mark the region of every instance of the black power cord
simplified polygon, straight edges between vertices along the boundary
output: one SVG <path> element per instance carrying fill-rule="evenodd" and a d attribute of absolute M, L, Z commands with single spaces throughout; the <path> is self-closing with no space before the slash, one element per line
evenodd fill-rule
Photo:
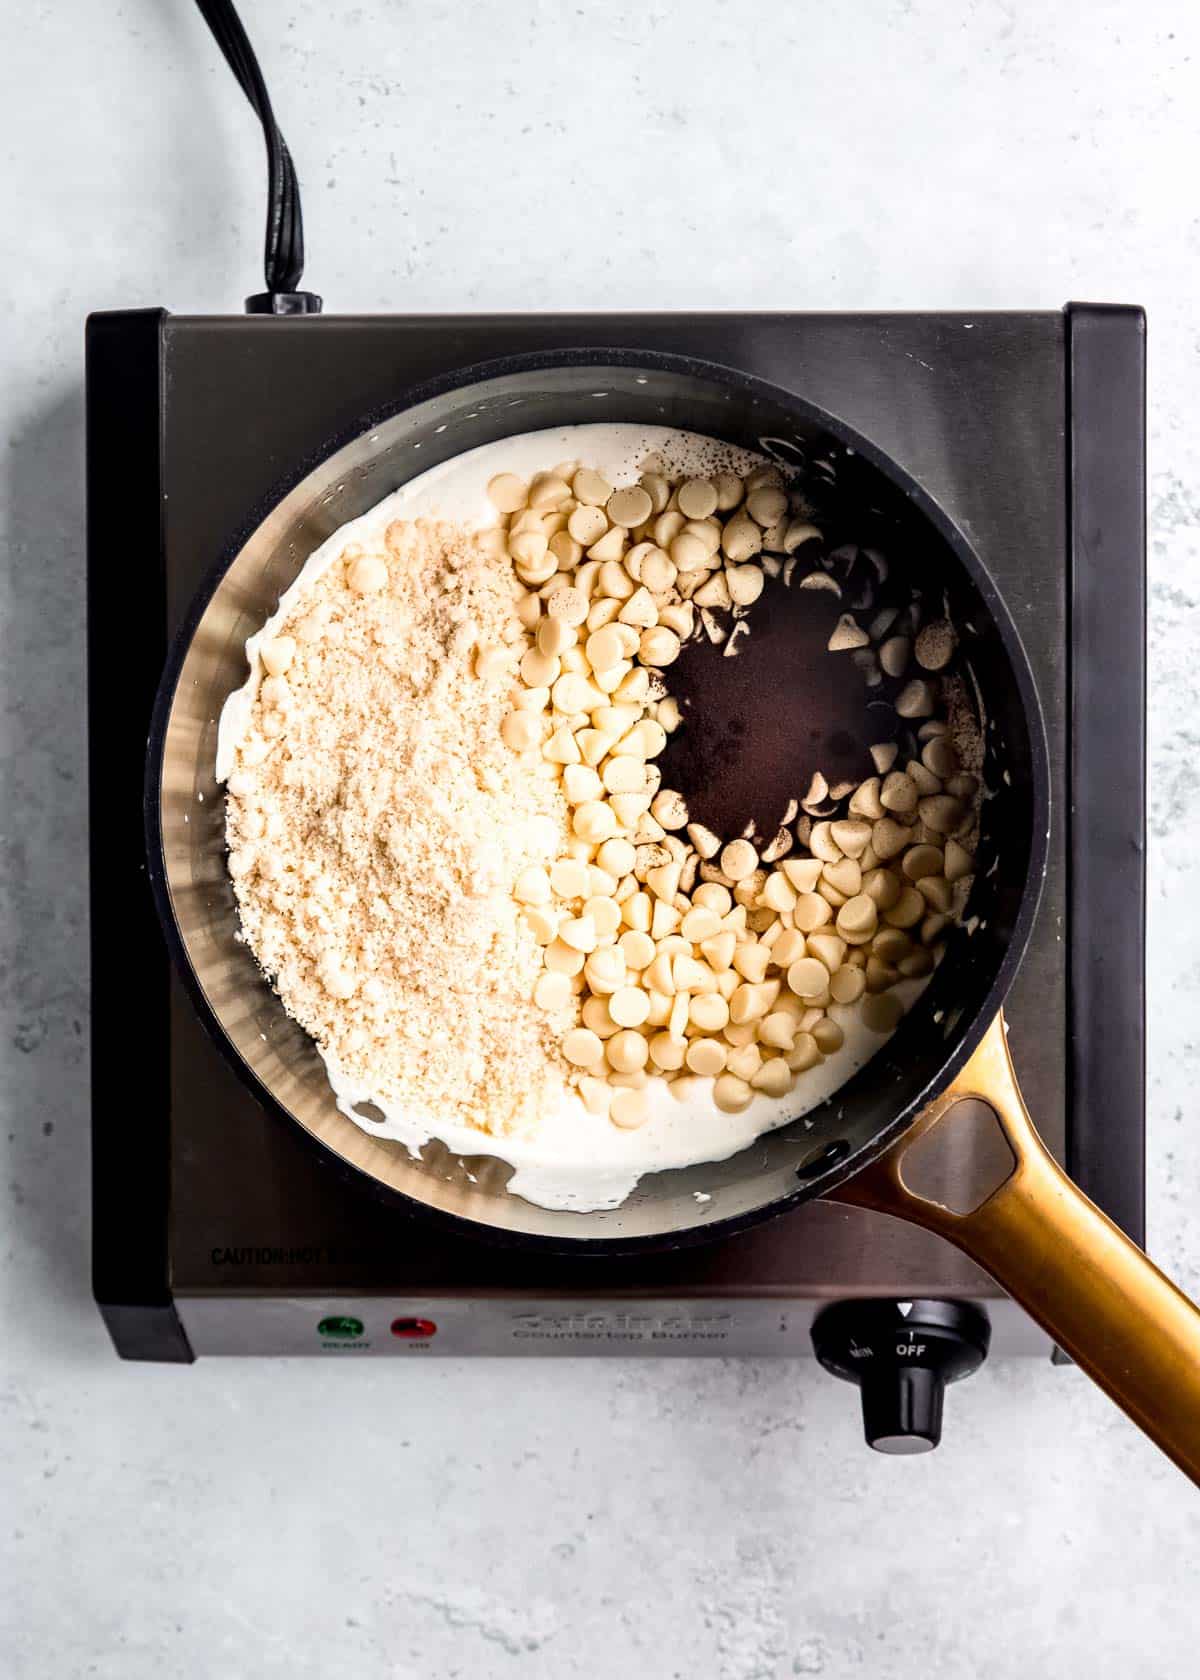
<path fill-rule="evenodd" d="M 247 298 L 244 306 L 249 313 L 283 315 L 320 313 L 323 300 L 314 293 L 298 290 L 304 266 L 303 224 L 298 180 L 289 151 L 275 119 L 261 70 L 232 0 L 196 0 L 197 6 L 262 125 L 268 158 L 268 197 L 264 265 L 266 291 Z"/>

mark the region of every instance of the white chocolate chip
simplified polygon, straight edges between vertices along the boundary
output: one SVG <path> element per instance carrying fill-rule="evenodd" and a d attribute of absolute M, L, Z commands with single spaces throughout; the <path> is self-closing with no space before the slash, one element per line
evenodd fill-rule
<path fill-rule="evenodd" d="M 614 626 L 610 624 L 594 631 L 589 635 L 585 644 L 586 656 L 593 669 L 600 671 L 619 664 L 624 659 L 622 638 L 618 635 Z"/>
<path fill-rule="evenodd" d="M 828 985 L 828 971 L 823 963 L 814 957 L 804 957 L 791 964 L 787 971 L 787 983 L 792 992 L 803 998 L 820 996 Z"/>
<path fill-rule="evenodd" d="M 601 1039 L 590 1029 L 581 1027 L 572 1030 L 565 1035 L 562 1045 L 563 1053 L 567 1060 L 577 1067 L 594 1068 L 603 1062 L 605 1054 L 605 1046 Z"/>
<path fill-rule="evenodd" d="M 736 514 L 724 527 L 721 539 L 721 549 L 728 560 L 738 564 L 752 559 L 762 549 L 762 533 L 760 527 L 752 518 L 742 514 Z"/>
<path fill-rule="evenodd" d="M 590 801 L 601 801 L 604 790 L 600 775 L 592 768 L 581 763 L 567 765 L 563 772 L 563 789 L 569 803 L 578 806 Z"/>
<path fill-rule="evenodd" d="M 613 493 L 613 488 L 600 473 L 588 468 L 582 468 L 575 474 L 571 484 L 571 492 L 580 504 L 603 508 Z"/>
<path fill-rule="evenodd" d="M 782 872 L 799 894 L 812 894 L 821 875 L 821 860 L 812 858 L 799 858 L 797 859 L 785 859 L 780 866 Z"/>
<path fill-rule="evenodd" d="M 876 928 L 879 908 L 874 897 L 867 893 L 862 892 L 848 896 L 837 912 L 836 924 L 839 935 L 851 944 L 863 943 L 872 936 Z"/>
<path fill-rule="evenodd" d="M 840 850 L 848 857 L 857 859 L 863 854 L 871 839 L 871 824 L 866 821 L 852 819 L 831 822 L 831 837 Z"/>
<path fill-rule="evenodd" d="M 782 872 L 776 870 L 768 877 L 761 896 L 762 905 L 781 912 L 794 910 L 798 896 L 797 891 Z"/>
<path fill-rule="evenodd" d="M 832 909 L 827 900 L 815 892 L 801 894 L 792 913 L 795 926 L 806 935 L 832 919 Z"/>
<path fill-rule="evenodd" d="M 849 613 L 843 613 L 839 618 L 828 640 L 827 646 L 829 652 L 839 652 L 865 648 L 869 645 L 869 636 Z"/>
<path fill-rule="evenodd" d="M 713 1091 L 713 1099 L 717 1107 L 724 1112 L 737 1113 L 748 1107 L 753 1097 L 753 1091 L 747 1082 L 731 1073 L 723 1073 L 714 1080 Z"/>
<path fill-rule="evenodd" d="M 923 669 L 934 672 L 944 669 L 952 660 L 957 644 L 957 636 L 953 626 L 947 619 L 941 619 L 932 622 L 924 627 L 917 636 L 914 649 L 917 662 Z"/>
<path fill-rule="evenodd" d="M 283 635 L 260 644 L 259 656 L 266 671 L 272 676 L 281 676 L 292 664 L 296 651 L 296 641 L 290 636 Z"/>
<path fill-rule="evenodd" d="M 732 965 L 736 972 L 753 985 L 759 985 L 765 980 L 767 967 L 772 958 L 771 950 L 765 944 L 747 941 L 736 946 L 732 958 Z"/>
<path fill-rule="evenodd" d="M 558 678 L 561 668 L 558 657 L 549 657 L 535 646 L 528 649 L 523 656 L 520 665 L 520 673 L 523 681 L 531 688 L 542 687 L 550 687 Z"/>
<path fill-rule="evenodd" d="M 499 512 L 506 515 L 515 513 L 526 505 L 528 494 L 528 486 L 525 481 L 511 473 L 503 473 L 493 477 L 487 484 L 487 494 L 489 499 Z"/>
<path fill-rule="evenodd" d="M 930 683 L 922 679 L 915 679 L 908 683 L 896 698 L 895 709 L 898 715 L 907 719 L 928 717 L 934 712 L 936 703 L 934 689 Z"/>
<path fill-rule="evenodd" d="M 583 557 L 583 546 L 573 538 L 565 527 L 549 536 L 548 552 L 556 559 L 558 572 L 569 572 L 578 567 Z"/>
<path fill-rule="evenodd" d="M 617 818 L 610 805 L 601 801 L 592 801 L 581 804 L 575 808 L 572 819 L 573 830 L 579 837 L 597 845 L 610 838 L 617 832 Z"/>
<path fill-rule="evenodd" d="M 655 957 L 656 947 L 648 933 L 630 929 L 620 937 L 619 945 L 628 969 L 639 972 L 649 967 Z"/>
<path fill-rule="evenodd" d="M 941 875 L 943 868 L 943 853 L 936 845 L 920 844 L 909 849 L 903 857 L 902 868 L 904 875 L 911 881 L 915 883 L 926 877 Z"/>
<path fill-rule="evenodd" d="M 890 909 L 898 900 L 903 889 L 903 881 L 893 872 L 883 868 L 877 868 L 864 875 L 863 886 L 864 892 L 873 899 L 880 911 Z"/>
<path fill-rule="evenodd" d="M 686 640 L 693 634 L 695 626 L 695 612 L 689 601 L 676 604 L 670 604 L 660 609 L 659 618 L 659 626 L 675 633 L 680 641 Z"/>
<path fill-rule="evenodd" d="M 865 1027 L 877 1034 L 885 1035 L 893 1033 L 903 1016 L 903 1004 L 894 992 L 885 991 L 864 998 L 860 1010 L 860 1017 Z"/>
<path fill-rule="evenodd" d="M 906 773 L 899 771 L 892 771 L 883 780 L 879 797 L 880 803 L 885 810 L 899 816 L 909 816 L 916 810 L 919 796 L 917 788 Z"/>
<path fill-rule="evenodd" d="M 549 874 L 550 886 L 557 897 L 567 900 L 582 899 L 588 894 L 590 881 L 588 866 L 580 860 L 566 857 L 558 860 L 552 865 Z"/>
<path fill-rule="evenodd" d="M 948 835 L 961 825 L 966 814 L 965 808 L 959 800 L 946 794 L 921 799 L 917 808 L 919 819 L 927 828 L 940 835 Z"/>
<path fill-rule="evenodd" d="M 574 627 L 570 625 L 561 617 L 548 615 L 540 621 L 536 635 L 536 643 L 539 651 L 545 656 L 551 658 L 558 658 L 577 643 L 577 633 Z"/>
<path fill-rule="evenodd" d="M 804 544 L 810 541 L 821 541 L 822 533 L 816 526 L 803 519 L 789 521 L 785 529 L 783 545 L 786 554 L 791 555 Z"/>
<path fill-rule="evenodd" d="M 903 636 L 896 636 L 884 641 L 879 650 L 878 656 L 881 667 L 887 675 L 893 678 L 900 678 L 907 666 L 910 653 L 910 644 L 908 638 Z"/>
<path fill-rule="evenodd" d="M 780 488 L 772 486 L 764 486 L 759 488 L 752 489 L 746 500 L 746 511 L 755 522 L 765 528 L 772 527 L 784 518 L 788 510 L 788 501 L 786 493 Z"/>
<path fill-rule="evenodd" d="M 903 851 L 913 836 L 911 829 L 902 826 L 890 817 L 884 817 L 874 823 L 872 829 L 872 846 L 880 862 L 885 862 Z"/>
<path fill-rule="evenodd" d="M 579 973 L 584 967 L 585 958 L 583 953 L 557 937 L 544 949 L 543 960 L 546 967 L 572 976 Z"/>
<path fill-rule="evenodd" d="M 388 582 L 388 569 L 384 560 L 378 555 L 363 554 L 351 561 L 347 567 L 346 580 L 348 586 L 355 594 L 364 595 L 376 593 L 384 589 Z"/>
<path fill-rule="evenodd" d="M 974 868 L 974 861 L 970 853 L 956 840 L 950 839 L 946 842 L 944 858 L 944 872 L 947 879 L 954 883 L 970 875 Z"/>
<path fill-rule="evenodd" d="M 855 1003 L 863 994 L 865 986 L 865 974 L 862 968 L 847 965 L 838 969 L 830 978 L 830 990 L 833 1001 L 845 1005 Z"/>
<path fill-rule="evenodd" d="M 758 857 L 753 846 L 745 839 L 737 839 L 727 844 L 722 850 L 720 856 L 721 869 L 726 876 L 735 882 L 743 880 L 751 876 L 758 866 Z"/>
<path fill-rule="evenodd" d="M 696 605 L 714 610 L 727 610 L 732 604 L 728 583 L 724 572 L 715 572 L 693 593 L 692 600 Z"/>
<path fill-rule="evenodd" d="M 596 949 L 599 937 L 594 921 L 590 915 L 582 914 L 580 916 L 565 919 L 560 925 L 558 932 L 558 938 L 561 942 L 586 956 Z"/>
<path fill-rule="evenodd" d="M 603 695 L 580 674 L 568 673 L 559 677 L 553 686 L 552 695 L 555 708 L 568 717 L 592 710 L 603 703 Z"/>
<path fill-rule="evenodd" d="M 960 766 L 959 757 L 952 741 L 947 735 L 929 739 L 922 749 L 921 762 L 932 774 L 943 781 L 953 777 L 959 772 Z"/>
<path fill-rule="evenodd" d="M 794 1083 L 794 1077 L 785 1060 L 781 1057 L 776 1057 L 765 1062 L 751 1077 L 749 1082 L 753 1089 L 768 1097 L 779 1098 L 788 1094 Z"/>
<path fill-rule="evenodd" d="M 556 937 L 559 919 L 556 911 L 541 906 L 527 907 L 523 918 L 540 945 L 548 945 Z"/>
<path fill-rule="evenodd" d="M 884 919 L 891 927 L 907 929 L 917 925 L 926 915 L 926 901 L 920 892 L 912 885 L 905 885 L 902 889 L 899 898 L 891 908 L 883 912 Z"/>
<path fill-rule="evenodd" d="M 648 1054 L 647 1042 L 638 1031 L 622 1028 L 604 1043 L 604 1054 L 611 1068 L 618 1073 L 634 1072 L 644 1067 Z"/>
<path fill-rule="evenodd" d="M 608 522 L 601 508 L 581 503 L 568 515 L 567 534 L 587 551 L 604 536 L 608 529 Z"/>
<path fill-rule="evenodd" d="M 650 999 L 646 991 L 637 986 L 628 985 L 617 988 L 609 997 L 608 1008 L 612 1018 L 621 1028 L 632 1028 L 640 1026 L 647 1020 L 650 1012 Z"/>
<path fill-rule="evenodd" d="M 567 727 L 563 726 L 556 730 L 545 743 L 542 750 L 544 758 L 551 762 L 566 765 L 580 762 L 582 756 L 577 738 Z"/>
<path fill-rule="evenodd" d="M 726 1046 L 716 1039 L 706 1038 L 692 1039 L 685 1052 L 685 1061 L 687 1066 L 693 1073 L 711 1078 L 720 1075 L 725 1067 L 727 1056 Z"/>
<path fill-rule="evenodd" d="M 651 813 L 655 819 L 666 830 L 677 830 L 685 827 L 688 820 L 687 806 L 681 795 L 673 790 L 663 789 L 653 799 L 650 808 Z"/>
<path fill-rule="evenodd" d="M 626 976 L 626 961 L 621 947 L 603 947 L 589 953 L 583 970 L 585 980 L 591 991 L 599 996 L 608 996 L 624 983 Z"/>
<path fill-rule="evenodd" d="M 917 889 L 932 909 L 945 916 L 951 911 L 953 898 L 951 884 L 942 875 L 926 875 L 916 881 Z"/>
<path fill-rule="evenodd" d="M 580 588 L 570 585 L 557 586 L 546 600 L 546 610 L 549 617 L 560 620 L 574 629 L 580 626 L 587 620 L 588 604 L 587 597 Z"/>
<path fill-rule="evenodd" d="M 734 605 L 745 607 L 752 605 L 761 595 L 764 585 L 764 576 L 760 567 L 752 564 L 727 566 L 725 574 L 729 595 Z"/>
<path fill-rule="evenodd" d="M 718 508 L 718 492 L 716 487 L 708 478 L 690 479 L 680 486 L 677 495 L 678 506 L 688 520 L 707 520 Z"/>
<path fill-rule="evenodd" d="M 647 587 L 638 587 L 625 602 L 618 615 L 621 623 L 643 631 L 657 624 L 658 610 L 655 602 Z"/>
<path fill-rule="evenodd" d="M 819 822 L 813 825 L 809 840 L 809 848 L 813 855 L 824 863 L 836 863 L 842 855 L 833 838 L 832 825 L 828 822 Z"/>
<path fill-rule="evenodd" d="M 653 514 L 653 502 L 651 496 L 642 485 L 627 488 L 615 491 L 608 499 L 605 505 L 607 516 L 615 525 L 631 528 L 641 525 Z"/>
<path fill-rule="evenodd" d="M 612 526 L 586 550 L 590 558 L 613 565 L 614 569 L 608 576 L 606 594 L 633 589 L 633 584 L 623 567 L 617 566 L 625 551 L 626 533 L 620 526 Z"/>
<path fill-rule="evenodd" d="M 674 662 L 678 657 L 680 649 L 680 641 L 677 634 L 663 625 L 659 624 L 644 631 L 639 641 L 639 656 L 646 665 L 661 668 Z"/>
<path fill-rule="evenodd" d="M 592 1076 L 585 1076 L 579 1080 L 580 1094 L 586 1108 L 591 1113 L 603 1116 L 608 1115 L 611 1102 L 615 1094 L 613 1089 L 605 1079 Z"/>
<path fill-rule="evenodd" d="M 569 485 L 555 473 L 537 473 L 530 484 L 528 498 L 530 508 L 542 511 L 555 509 L 569 499 L 571 493 Z"/>
<path fill-rule="evenodd" d="M 841 1048 L 844 1041 L 844 1035 L 840 1026 L 828 1017 L 815 1023 L 810 1034 L 823 1055 L 831 1055 Z"/>
<path fill-rule="evenodd" d="M 739 506 L 745 494 L 745 486 L 741 477 L 729 472 L 716 474 L 713 482 L 716 495 L 716 509 L 722 512 L 730 512 Z"/>

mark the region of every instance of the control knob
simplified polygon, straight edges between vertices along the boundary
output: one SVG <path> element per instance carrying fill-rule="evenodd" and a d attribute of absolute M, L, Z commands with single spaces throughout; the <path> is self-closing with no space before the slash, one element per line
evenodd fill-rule
<path fill-rule="evenodd" d="M 987 1356 L 991 1328 L 985 1310 L 967 1301 L 867 1299 L 840 1302 L 824 1308 L 815 1318 L 811 1332 L 815 1355 L 825 1370 L 860 1387 L 865 1438 L 872 1449 L 897 1456 L 931 1451 L 940 1440 L 945 1385 L 975 1372 Z"/>

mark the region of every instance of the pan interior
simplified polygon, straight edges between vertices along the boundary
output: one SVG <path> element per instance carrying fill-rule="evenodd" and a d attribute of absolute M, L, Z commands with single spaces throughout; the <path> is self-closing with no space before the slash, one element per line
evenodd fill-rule
<path fill-rule="evenodd" d="M 1028 927 L 1044 851 L 1045 797 L 1036 702 L 1017 639 L 983 569 L 957 532 L 902 474 L 839 424 L 793 396 L 722 370 L 665 358 L 622 361 L 610 353 L 507 366 L 426 396 L 372 426 L 320 462 L 270 509 L 229 561 L 220 563 L 183 629 L 165 678 L 150 756 L 150 859 L 166 923 L 201 1012 L 250 1085 L 386 1194 L 400 1194 L 487 1232 L 500 1231 L 558 1242 L 680 1240 L 698 1227 L 754 1218 L 829 1185 L 896 1131 L 968 1052 L 1001 997 Z M 983 834 L 969 913 L 923 997 L 888 1044 L 826 1104 L 723 1161 L 647 1176 L 619 1209 L 585 1214 L 547 1211 L 506 1192 L 510 1169 L 487 1155 L 461 1159 L 434 1142 L 415 1160 L 402 1145 L 373 1137 L 338 1112 L 316 1047 L 285 1013 L 238 938 L 235 905 L 225 865 L 222 795 L 214 776 L 217 720 L 226 696 L 245 679 L 245 639 L 262 625 L 311 552 L 333 532 L 433 465 L 503 436 L 604 421 L 669 426 L 767 452 L 797 471 L 859 541 L 881 547 L 922 589 L 945 595 L 981 705 L 986 754 Z"/>

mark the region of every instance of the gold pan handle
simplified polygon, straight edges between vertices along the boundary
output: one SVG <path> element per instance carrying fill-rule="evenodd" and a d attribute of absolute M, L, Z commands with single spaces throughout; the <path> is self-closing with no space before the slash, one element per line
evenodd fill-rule
<path fill-rule="evenodd" d="M 998 1015 L 974 1054 L 949 1088 L 924 1110 L 889 1151 L 831 1194 L 831 1198 L 891 1214 L 939 1233 L 992 1275 L 1194 1483 L 1200 1484 L 1200 1312 L 1082 1192 L 1056 1163 L 1035 1131 L 1015 1078 L 1003 1017 Z M 985 1188 L 976 1206 L 956 1209 L 936 1199 L 938 1165 L 953 1149 L 956 1126 L 977 1122 L 983 1103 L 1001 1155 L 1003 1181 Z"/>

